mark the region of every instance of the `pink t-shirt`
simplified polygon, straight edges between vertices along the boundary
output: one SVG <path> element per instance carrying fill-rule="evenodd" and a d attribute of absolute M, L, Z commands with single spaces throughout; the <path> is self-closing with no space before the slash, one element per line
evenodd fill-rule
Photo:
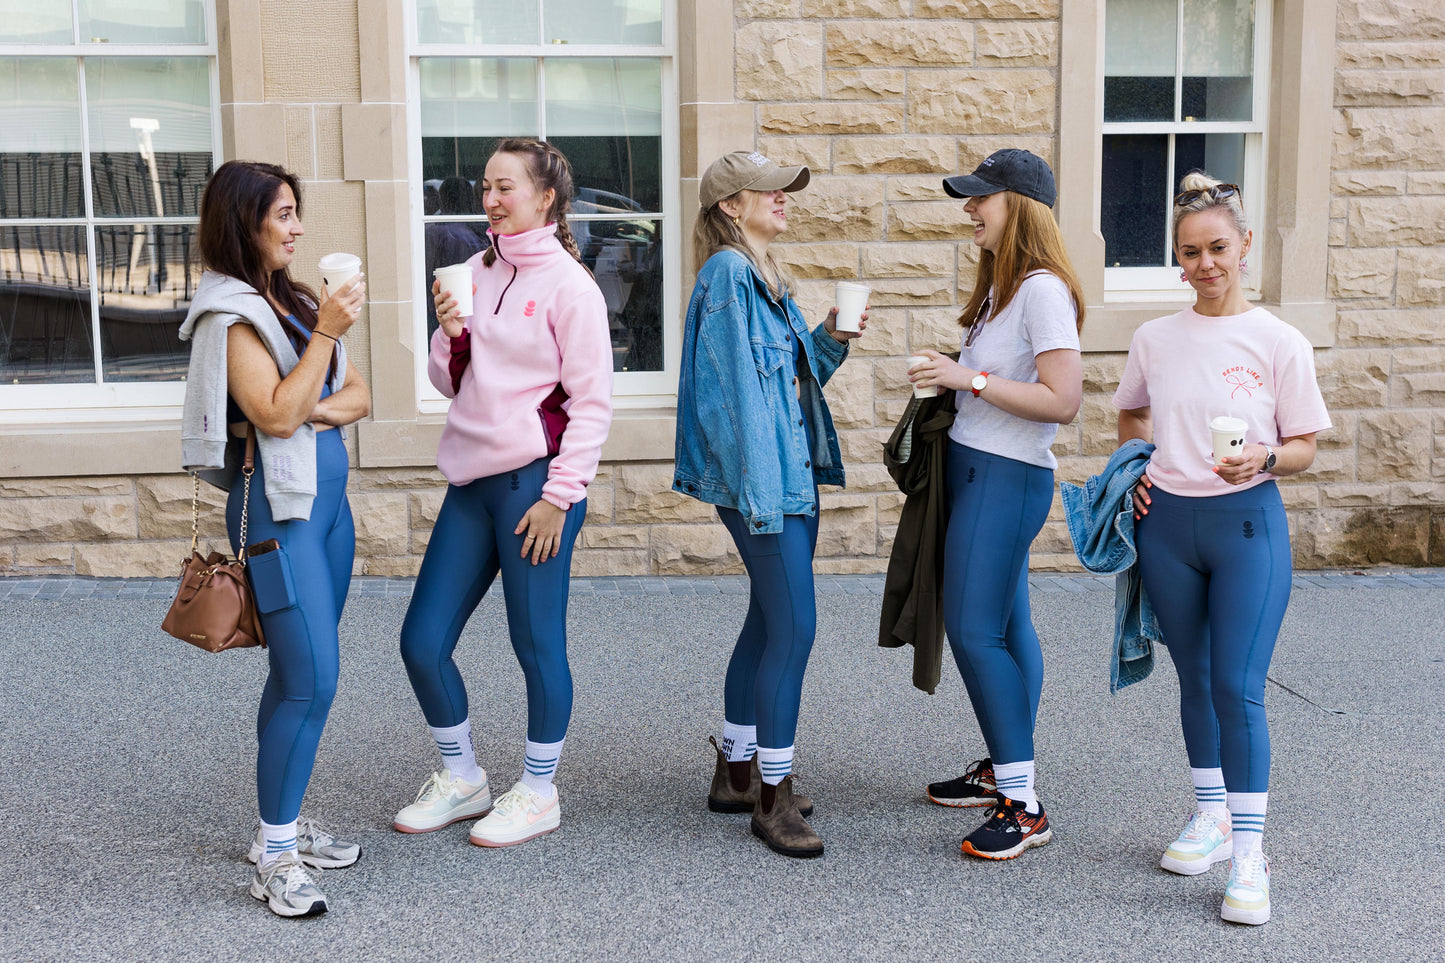
<path fill-rule="evenodd" d="M 1156 449 L 1146 470 L 1150 480 L 1168 493 L 1191 497 L 1220 495 L 1253 487 L 1275 477 L 1264 472 L 1242 485 L 1230 485 L 1213 472 L 1211 421 L 1222 414 L 1240 418 L 1247 422 L 1246 443 L 1278 446 L 1282 438 L 1314 433 L 1332 426 L 1317 383 L 1311 346 L 1300 332 L 1261 307 L 1242 314 L 1217 318 L 1202 316 L 1190 308 L 1173 315 L 1149 321 L 1136 330 L 1113 404 L 1122 411 L 1150 407 Z"/>

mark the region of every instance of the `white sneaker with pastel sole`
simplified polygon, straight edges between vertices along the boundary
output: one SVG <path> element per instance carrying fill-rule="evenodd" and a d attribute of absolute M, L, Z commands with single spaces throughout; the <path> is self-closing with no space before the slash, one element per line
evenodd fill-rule
<path fill-rule="evenodd" d="M 423 833 L 439 829 L 456 822 L 486 814 L 493 806 L 485 771 L 479 786 L 462 781 L 446 769 L 431 775 L 421 788 L 414 803 L 401 810 L 394 819 L 393 827 L 403 833 Z"/>
<path fill-rule="evenodd" d="M 493 848 L 517 845 L 555 831 L 560 825 L 560 799 L 554 787 L 552 798 L 546 799 L 522 782 L 518 782 L 513 788 L 498 798 L 492 812 L 473 826 L 469 841 L 478 846 Z"/>
<path fill-rule="evenodd" d="M 1253 851 L 1244 856 L 1232 859 L 1230 872 L 1221 909 L 1221 918 L 1226 921 L 1250 925 L 1258 925 L 1268 922 L 1271 914 L 1270 899 L 1270 873 L 1268 861 L 1261 851 Z"/>
<path fill-rule="evenodd" d="M 1163 869 L 1177 874 L 1190 876 L 1204 873 L 1215 864 L 1229 860 L 1232 855 L 1232 835 L 1230 815 L 1204 811 L 1195 811 L 1178 837 L 1166 850 L 1160 864 Z"/>

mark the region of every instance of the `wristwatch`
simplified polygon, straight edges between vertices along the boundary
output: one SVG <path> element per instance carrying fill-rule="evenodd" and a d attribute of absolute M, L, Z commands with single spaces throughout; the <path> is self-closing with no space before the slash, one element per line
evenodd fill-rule
<path fill-rule="evenodd" d="M 1265 445 L 1267 455 L 1261 472 L 1271 472 L 1274 468 L 1277 462 L 1276 452 L 1272 447 Z"/>
<path fill-rule="evenodd" d="M 987 385 L 989 372 L 981 371 L 975 375 L 971 381 L 971 392 L 977 398 Z"/>

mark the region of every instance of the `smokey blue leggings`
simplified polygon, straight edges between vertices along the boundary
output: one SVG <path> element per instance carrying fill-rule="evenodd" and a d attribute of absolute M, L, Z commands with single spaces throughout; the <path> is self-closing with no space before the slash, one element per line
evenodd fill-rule
<path fill-rule="evenodd" d="M 1053 496 L 1053 471 L 970 448 L 949 441 L 946 473 L 950 500 L 942 593 L 945 630 L 993 763 L 1025 762 L 1034 758 L 1033 733 L 1043 682 L 1043 662 L 1039 640 L 1031 621 L 1027 576 L 1030 546 L 1044 524 Z"/>
<path fill-rule="evenodd" d="M 1136 522 L 1136 540 L 1143 583 L 1179 677 L 1181 722 L 1189 761 L 1192 768 L 1222 768 L 1228 792 L 1267 792 L 1271 751 L 1264 705 L 1266 677 L 1290 593 L 1292 568 L 1286 516 L 1276 483 L 1271 481 L 1243 491 L 1208 497 L 1180 497 L 1152 487 L 1148 514 Z"/>
<path fill-rule="evenodd" d="M 528 740 L 544 743 L 560 742 L 566 735 L 573 699 L 573 684 L 566 652 L 566 617 L 573 546 L 586 514 L 585 498 L 568 510 L 558 554 L 534 566 L 520 555 L 524 537 L 513 533 L 526 511 L 540 498 L 551 460 L 543 457 L 518 470 L 481 478 L 465 485 L 449 485 L 426 551 L 401 632 L 400 649 L 407 673 L 428 724 L 435 729 L 456 726 L 468 718 L 467 691 L 452 655 L 464 626 L 500 571 L 511 643 L 525 676 L 528 701 Z"/>
<path fill-rule="evenodd" d="M 336 692 L 339 667 L 338 624 L 348 592 L 355 546 L 353 521 L 346 493 L 348 466 L 347 453 L 339 430 L 319 431 L 316 439 L 317 491 L 308 520 L 277 521 L 272 517 L 259 456 L 250 491 L 247 540 L 250 545 L 271 538 L 278 539 L 291 572 L 297 605 L 261 615 L 270 669 L 263 691 L 258 714 L 257 794 L 261 820 L 278 825 L 296 820 L 313 769 L 321 734 Z M 227 498 L 227 525 L 233 551 L 239 551 L 240 525 L 244 486 L 238 477 Z"/>
<path fill-rule="evenodd" d="M 738 549 L 750 578 L 750 597 L 748 611 L 726 672 L 724 695 L 725 719 L 739 726 L 756 725 L 758 746 L 781 749 L 794 745 L 804 674 L 816 633 L 816 611 L 813 563 L 818 531 L 818 515 L 783 515 L 783 531 L 773 534 L 752 534 L 739 511 L 719 506 L 718 513 Z"/>

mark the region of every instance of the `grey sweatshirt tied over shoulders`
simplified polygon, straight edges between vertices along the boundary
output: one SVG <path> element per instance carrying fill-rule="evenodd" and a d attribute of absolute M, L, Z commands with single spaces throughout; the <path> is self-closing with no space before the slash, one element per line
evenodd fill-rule
<path fill-rule="evenodd" d="M 203 275 L 178 337 L 192 342 L 182 418 L 182 469 L 198 472 L 204 481 L 229 491 L 240 466 L 226 463 L 229 435 L 227 421 L 227 336 L 229 327 L 237 322 L 251 324 L 273 358 L 283 379 L 300 361 L 271 305 L 253 288 L 239 279 L 207 270 Z M 308 519 L 316 491 L 315 429 L 308 421 L 288 438 L 276 438 L 257 430 L 257 442 L 268 501 L 275 520 Z M 347 366 L 344 346 L 336 342 L 337 370 L 331 381 L 332 391 L 339 391 L 345 379 Z"/>

